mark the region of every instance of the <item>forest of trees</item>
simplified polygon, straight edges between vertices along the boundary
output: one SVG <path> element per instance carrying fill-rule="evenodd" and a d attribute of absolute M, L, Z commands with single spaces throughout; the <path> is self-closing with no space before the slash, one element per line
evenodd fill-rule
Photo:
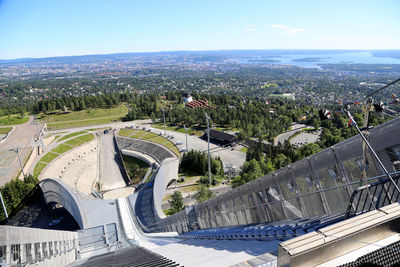
<path fill-rule="evenodd" d="M 4 200 L 9 217 L 11 217 L 17 213 L 28 201 L 32 201 L 36 194 L 36 186 L 39 181 L 35 178 L 30 175 L 25 177 L 23 181 L 19 179 L 14 179 L 7 183 L 2 187 L 0 187 L 0 190 Z M 5 223 L 5 215 L 2 208 L 0 210 L 0 223 Z"/>
<path fill-rule="evenodd" d="M 258 178 L 281 168 L 318 152 L 328 147 L 345 140 L 353 136 L 357 133 L 355 127 L 348 127 L 348 119 L 344 116 L 340 116 L 336 113 L 331 120 L 324 120 L 322 121 L 318 119 L 312 120 L 316 127 L 322 126 L 322 132 L 319 140 L 315 143 L 311 143 L 298 147 L 291 145 L 287 139 L 283 144 L 280 143 L 276 146 L 271 145 L 267 146 L 268 150 L 264 153 L 261 144 L 254 144 L 250 146 L 246 154 L 246 161 L 243 165 L 239 176 L 232 181 L 232 186 L 236 187 Z M 375 126 L 387 121 L 389 118 L 377 113 L 371 113 L 370 120 L 370 125 Z M 363 119 L 360 113 L 354 113 L 354 118 L 359 125 L 362 125 Z"/>
<path fill-rule="evenodd" d="M 199 175 L 206 175 L 208 172 L 208 157 L 207 153 L 199 151 L 191 150 L 188 152 L 184 153 L 179 167 L 179 171 Z M 222 160 L 218 157 L 211 157 L 211 172 L 213 176 L 220 177 L 224 175 Z"/>

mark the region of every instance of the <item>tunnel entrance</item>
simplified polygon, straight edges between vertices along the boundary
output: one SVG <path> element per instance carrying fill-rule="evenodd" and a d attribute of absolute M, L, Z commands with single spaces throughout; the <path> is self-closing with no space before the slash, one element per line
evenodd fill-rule
<path fill-rule="evenodd" d="M 56 230 L 75 231 L 80 229 L 79 225 L 71 214 L 60 204 L 54 202 L 47 204 L 46 203 L 43 197 L 40 197 L 31 202 L 29 202 L 16 214 L 9 220 L 8 225 L 28 227 L 35 228 Z"/>

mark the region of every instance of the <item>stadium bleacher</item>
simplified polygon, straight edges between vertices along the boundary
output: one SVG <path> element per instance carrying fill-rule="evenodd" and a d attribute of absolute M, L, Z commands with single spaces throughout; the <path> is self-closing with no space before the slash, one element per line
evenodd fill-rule
<path fill-rule="evenodd" d="M 166 148 L 158 144 L 148 141 L 129 138 L 120 137 L 116 137 L 118 145 L 120 150 L 124 149 L 136 151 L 150 156 L 155 159 L 158 163 L 161 163 L 164 159 L 173 157 L 177 157 L 176 156 L 173 152 Z"/>
<path fill-rule="evenodd" d="M 334 216 L 320 216 L 312 218 L 275 222 L 267 222 L 258 224 L 244 225 L 233 227 L 227 227 L 204 229 L 189 232 L 181 234 L 180 237 L 186 239 L 231 239 L 254 240 L 284 240 L 310 232 L 312 232 L 344 219 L 343 215 L 336 215 Z"/>

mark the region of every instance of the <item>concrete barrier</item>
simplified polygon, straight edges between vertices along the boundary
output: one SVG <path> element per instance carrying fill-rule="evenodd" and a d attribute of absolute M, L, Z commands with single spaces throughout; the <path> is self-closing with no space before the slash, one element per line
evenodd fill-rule
<path fill-rule="evenodd" d="M 57 179 L 53 179 L 49 178 L 41 181 L 39 185 L 43 193 L 44 198 L 47 204 L 53 202 L 61 204 L 74 218 L 78 224 L 81 229 L 88 228 L 88 222 L 85 210 L 81 207 L 83 207 L 80 199 L 76 192 L 70 187 L 61 181 Z"/>

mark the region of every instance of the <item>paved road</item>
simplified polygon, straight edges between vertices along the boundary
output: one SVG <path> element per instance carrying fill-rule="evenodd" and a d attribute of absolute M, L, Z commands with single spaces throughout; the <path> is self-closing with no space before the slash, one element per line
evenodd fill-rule
<path fill-rule="evenodd" d="M 152 121 L 148 119 L 145 120 L 141 120 L 124 122 L 116 122 L 105 124 L 97 125 L 85 126 L 73 128 L 56 130 L 49 131 L 49 133 L 72 132 L 77 132 L 83 130 L 93 129 L 102 128 L 112 128 L 110 127 L 117 128 L 125 128 L 126 126 L 130 126 L 138 124 L 148 123 Z"/>
<path fill-rule="evenodd" d="M 33 117 L 30 117 L 29 121 L 24 124 L 17 125 L 10 135 L 4 142 L 0 144 L 0 187 L 12 179 L 16 177 L 16 176 L 20 170 L 20 168 L 16 153 L 9 150 L 19 146 L 23 149 L 20 151 L 21 161 L 24 163 L 29 155 L 33 147 L 34 143 L 34 139 L 38 134 L 37 126 L 33 122 Z"/>
<path fill-rule="evenodd" d="M 113 135 L 111 132 L 107 134 L 100 134 L 99 141 L 99 146 L 100 152 L 99 150 L 100 160 L 100 182 L 102 185 L 101 190 L 108 190 L 125 187 L 126 185 L 120 170 L 119 166 L 118 153 L 115 148 L 113 137 Z"/>
<path fill-rule="evenodd" d="M 228 164 L 232 164 L 239 169 L 243 164 L 245 162 L 246 154 L 235 149 L 229 148 L 223 148 L 214 144 L 210 144 L 210 150 L 213 157 L 219 156 L 224 164 L 224 169 L 226 172 Z M 191 150 L 207 151 L 207 142 L 199 137 L 195 136 L 188 135 L 188 149 Z M 168 131 L 167 129 L 166 134 L 174 136 L 174 139 L 169 139 L 176 144 L 177 140 L 182 141 L 182 145 L 176 145 L 180 150 L 186 148 L 185 134 L 183 133 Z M 152 129 L 150 125 L 152 132 L 159 133 L 164 133 L 164 130 L 153 128 Z M 148 126 L 145 127 L 148 128 Z"/>
<path fill-rule="evenodd" d="M 312 143 L 318 141 L 320 133 L 322 133 L 319 131 L 315 133 L 301 133 L 295 137 L 290 140 L 290 143 L 293 145 L 301 146 L 305 144 Z"/>
<path fill-rule="evenodd" d="M 302 124 L 295 124 L 292 126 L 292 130 L 278 135 L 275 139 L 274 142 L 275 147 L 279 142 L 283 144 L 285 140 L 289 139 L 289 138 L 297 132 L 303 129 L 304 128 L 306 128 L 306 125 Z"/>
<path fill-rule="evenodd" d="M 214 144 L 210 144 L 210 148 L 213 156 L 218 156 L 222 159 L 224 166 L 226 172 L 228 164 L 233 164 L 238 169 L 242 166 L 245 161 L 246 154 L 235 149 L 233 151 L 229 148 L 223 148 Z M 124 128 L 130 126 L 142 125 L 147 128 L 151 128 L 152 132 L 159 133 L 164 133 L 164 130 L 159 129 L 151 127 L 151 120 L 147 119 L 148 120 L 141 120 L 125 122 L 119 122 L 101 125 L 94 126 L 90 126 L 68 129 L 58 130 L 49 132 L 53 133 L 69 131 L 67 132 L 74 132 L 82 130 L 97 128 L 109 127 L 116 128 Z M 191 149 L 203 151 L 207 151 L 207 142 L 203 140 L 196 136 L 192 136 L 188 135 L 189 150 Z M 175 143 L 178 140 L 184 144 L 176 146 L 180 149 L 186 148 L 185 138 L 185 134 L 177 132 L 169 131 L 167 129 L 167 135 L 173 135 L 175 138 L 171 140 Z"/>

